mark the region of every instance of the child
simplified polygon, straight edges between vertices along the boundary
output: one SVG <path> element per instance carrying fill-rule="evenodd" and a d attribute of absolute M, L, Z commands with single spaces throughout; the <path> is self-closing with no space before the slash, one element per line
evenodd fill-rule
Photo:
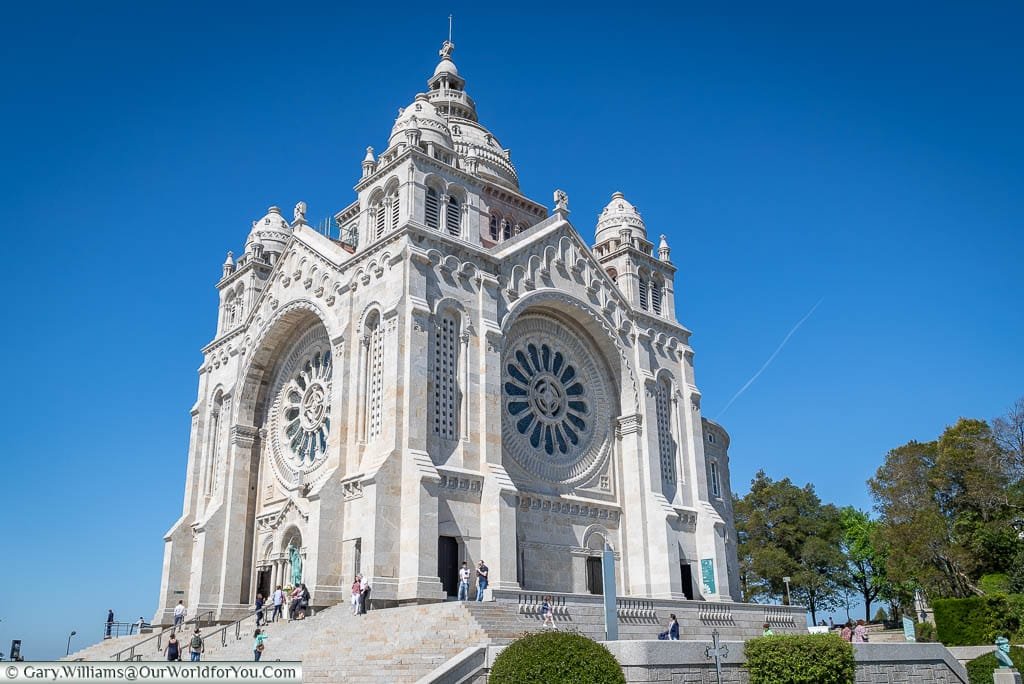
<path fill-rule="evenodd" d="M 553 621 L 553 615 L 552 596 L 544 596 L 541 609 L 541 613 L 544 619 L 543 626 L 545 628 L 555 628 Z"/>
<path fill-rule="evenodd" d="M 254 633 L 254 661 L 259 662 L 265 647 L 264 642 L 268 637 L 258 627 Z"/>

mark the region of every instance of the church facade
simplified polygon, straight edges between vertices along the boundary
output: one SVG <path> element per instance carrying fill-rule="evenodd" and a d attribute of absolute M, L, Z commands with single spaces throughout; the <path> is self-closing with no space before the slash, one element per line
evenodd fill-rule
<path fill-rule="evenodd" d="M 522 194 L 509 151 L 482 125 L 446 42 L 426 91 L 400 112 L 383 152 L 366 151 L 354 202 L 335 215 L 336 238 L 309 227 L 301 201 L 289 222 L 275 206 L 253 224 L 242 254 L 223 263 L 216 337 L 204 349 L 191 425 L 183 514 L 167 533 L 157 623 L 169 623 L 177 600 L 224 621 L 247 613 L 256 595 L 301 576 L 318 606 L 342 602 L 356 572 L 369 576 L 375 600 L 391 603 L 434 602 L 454 593 L 458 566 L 485 560 L 492 589 L 577 593 L 600 592 L 600 554 L 607 543 L 615 552 L 618 595 L 671 599 L 738 600 L 739 589 L 725 430 L 702 416 L 688 331 L 676 318 L 674 267 L 664 235 L 656 246 L 638 210 L 617 192 L 599 215 L 590 245 L 569 221 L 568 197 L 556 190 L 552 210 Z"/>

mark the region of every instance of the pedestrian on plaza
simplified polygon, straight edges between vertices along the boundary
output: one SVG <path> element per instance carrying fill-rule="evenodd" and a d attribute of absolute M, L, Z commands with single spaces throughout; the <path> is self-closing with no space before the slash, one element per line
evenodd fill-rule
<path fill-rule="evenodd" d="M 464 561 L 459 572 L 458 600 L 465 601 L 468 599 L 468 593 L 470 584 L 471 574 L 470 570 L 466 561 Z"/>
<path fill-rule="evenodd" d="M 541 614 L 543 618 L 543 628 L 555 628 L 555 625 L 553 621 L 553 611 L 552 598 L 549 594 L 543 597 L 543 601 L 541 609 Z"/>
<path fill-rule="evenodd" d="M 763 628 L 762 636 L 775 636 L 771 628 L 769 623 L 764 623 Z"/>
<path fill-rule="evenodd" d="M 112 609 L 108 609 L 108 615 L 106 621 L 106 627 L 105 638 L 110 638 L 111 636 L 112 627 L 114 622 L 114 613 Z"/>
<path fill-rule="evenodd" d="M 843 640 L 848 642 L 852 642 L 853 638 L 853 631 L 852 624 L 849 620 L 843 626 L 841 630 L 840 635 Z"/>
<path fill-rule="evenodd" d="M 289 622 L 297 619 L 297 613 L 301 605 L 302 589 L 301 585 L 297 585 L 293 590 L 289 597 L 289 616 L 288 620 Z"/>
<path fill-rule="evenodd" d="M 169 636 L 167 645 L 164 650 L 164 653 L 167 660 L 173 662 L 181 661 L 181 643 L 177 640 L 175 632 L 172 631 Z"/>
<path fill-rule="evenodd" d="M 254 644 L 253 649 L 255 662 L 259 662 L 265 649 L 264 641 L 269 637 L 261 630 L 257 628 L 254 634 Z"/>
<path fill-rule="evenodd" d="M 173 615 L 174 627 L 175 631 L 180 631 L 183 626 L 187 610 L 183 604 L 183 600 L 179 600 L 178 604 L 174 607 Z"/>
<path fill-rule="evenodd" d="M 372 589 L 367 577 L 363 576 L 360 580 L 360 614 L 366 614 L 369 608 L 369 597 Z"/>
<path fill-rule="evenodd" d="M 258 592 L 255 600 L 255 604 L 256 627 L 258 628 L 264 620 L 264 610 L 265 600 L 262 594 Z"/>
<path fill-rule="evenodd" d="M 283 616 L 283 607 L 285 596 L 280 583 L 276 588 L 272 595 L 273 610 L 271 619 L 272 623 Z"/>
<path fill-rule="evenodd" d="M 190 641 L 189 649 L 191 662 L 199 662 L 204 651 L 204 643 L 199 629 L 197 626 Z"/>
<path fill-rule="evenodd" d="M 476 600 L 479 602 L 483 600 L 484 592 L 488 585 L 488 578 L 489 570 L 483 560 L 479 560 L 476 572 L 477 578 L 477 596 Z"/>
<path fill-rule="evenodd" d="M 835 627 L 834 622 L 832 617 L 830 615 L 829 620 L 829 629 L 830 631 L 834 629 Z"/>
<path fill-rule="evenodd" d="M 852 641 L 855 643 L 868 643 L 868 638 L 867 630 L 863 620 L 858 619 L 854 628 Z"/>
<path fill-rule="evenodd" d="M 298 619 L 304 619 L 307 615 L 309 611 L 309 604 L 311 597 L 311 595 L 307 587 L 304 583 L 300 583 L 301 591 L 299 609 L 299 615 Z"/>
<path fill-rule="evenodd" d="M 354 579 L 351 589 L 351 596 L 352 614 L 356 615 L 360 614 L 361 594 L 361 575 L 357 574 Z"/>

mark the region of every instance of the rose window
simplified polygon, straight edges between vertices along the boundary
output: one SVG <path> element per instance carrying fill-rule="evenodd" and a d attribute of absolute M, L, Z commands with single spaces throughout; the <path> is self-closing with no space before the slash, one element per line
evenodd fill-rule
<path fill-rule="evenodd" d="M 307 460 L 311 463 L 325 452 L 330 425 L 329 412 L 329 388 L 332 364 L 330 351 L 316 351 L 304 362 L 286 385 L 283 392 L 283 435 L 290 451 L 300 464 Z"/>
<path fill-rule="evenodd" d="M 609 374 L 589 342 L 567 325 L 543 315 L 526 315 L 517 321 L 507 335 L 502 364 L 502 444 L 504 453 L 530 475 L 549 482 L 574 486 L 591 482 L 608 459 L 612 410 Z"/>
<path fill-rule="evenodd" d="M 519 434 L 527 436 L 530 445 L 536 449 L 541 449 L 550 456 L 557 452 L 564 455 L 580 443 L 581 435 L 587 428 L 588 411 L 584 387 L 573 364 L 568 362 L 562 352 L 553 350 L 549 345 L 529 343 L 524 349 L 517 349 L 506 365 L 508 379 L 505 384 L 508 411 L 515 420 L 515 427 Z"/>

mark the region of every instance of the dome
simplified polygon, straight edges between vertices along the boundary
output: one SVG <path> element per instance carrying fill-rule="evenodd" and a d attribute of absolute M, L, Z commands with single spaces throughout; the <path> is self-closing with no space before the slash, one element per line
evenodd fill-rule
<path fill-rule="evenodd" d="M 272 205 L 265 216 L 259 220 L 254 222 L 246 243 L 246 252 L 251 251 L 250 244 L 260 241 L 264 246 L 265 251 L 280 254 L 291 235 L 292 231 L 288 223 L 282 215 L 279 208 Z"/>
<path fill-rule="evenodd" d="M 624 227 L 632 228 L 635 234 L 646 240 L 646 226 L 637 209 L 627 200 L 621 192 L 615 192 L 609 202 L 598 217 L 596 237 L 596 242 L 601 243 L 613 237 L 618 237 L 619 230 Z"/>
<path fill-rule="evenodd" d="M 411 105 L 401 111 L 392 129 L 388 143 L 389 148 L 400 142 L 408 142 L 405 132 L 416 129 L 420 130 L 420 143 L 432 142 L 448 149 L 452 149 L 452 140 L 450 131 L 444 118 L 430 101 L 426 94 L 419 94 Z"/>
<path fill-rule="evenodd" d="M 519 188 L 517 171 L 498 140 L 490 131 L 477 122 L 465 119 L 452 119 L 450 128 L 453 136 L 454 146 L 459 155 L 464 158 L 475 157 L 477 173 L 490 177 L 503 185 L 518 192 Z"/>
<path fill-rule="evenodd" d="M 457 68 L 453 61 L 449 58 L 445 57 L 439 62 L 434 71 L 432 79 L 444 74 L 451 75 L 459 78 L 459 73 Z"/>

